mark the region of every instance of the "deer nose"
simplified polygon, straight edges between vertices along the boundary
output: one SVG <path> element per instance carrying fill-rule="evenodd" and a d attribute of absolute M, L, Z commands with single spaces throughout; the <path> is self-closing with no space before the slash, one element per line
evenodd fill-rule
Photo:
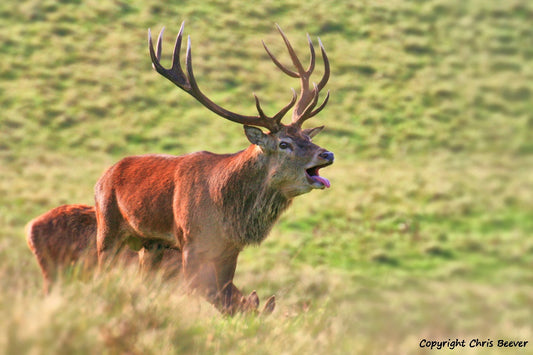
<path fill-rule="evenodd" d="M 320 159 L 321 158 L 328 161 L 329 162 L 333 162 L 334 160 L 334 155 L 333 153 L 328 151 L 325 151 L 319 154 Z"/>

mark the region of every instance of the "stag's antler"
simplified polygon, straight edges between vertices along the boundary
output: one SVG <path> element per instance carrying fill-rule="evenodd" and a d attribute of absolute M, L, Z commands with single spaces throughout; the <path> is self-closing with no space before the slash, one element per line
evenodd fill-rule
<path fill-rule="evenodd" d="M 202 93 L 198 86 L 194 77 L 192 66 L 191 46 L 190 35 L 188 39 L 186 58 L 186 74 L 182 69 L 180 63 L 180 53 L 184 23 L 183 21 L 177 37 L 174 49 L 171 69 L 166 69 L 160 63 L 162 44 L 162 38 L 164 27 L 160 32 L 157 43 L 157 54 L 154 50 L 150 28 L 148 31 L 149 49 L 152 62 L 154 69 L 173 83 L 188 93 L 195 98 L 207 108 L 218 115 L 235 122 L 247 125 L 258 126 L 266 128 L 273 132 L 279 131 L 282 126 L 281 121 L 283 117 L 294 105 L 296 101 L 296 94 L 293 89 L 293 96 L 291 101 L 277 113 L 271 117 L 267 116 L 262 109 L 258 98 L 254 93 L 255 102 L 259 116 L 248 116 L 235 113 L 223 108 L 212 101 Z"/>
<path fill-rule="evenodd" d="M 322 43 L 319 38 L 318 40 L 325 67 L 323 76 L 317 86 L 314 82 L 312 91 L 309 86 L 309 80 L 315 65 L 315 51 L 309 35 L 307 35 L 311 54 L 311 58 L 309 66 L 307 70 L 304 69 L 289 41 L 278 24 L 277 27 L 285 43 L 293 63 L 297 70 L 297 72 L 291 70 L 279 62 L 269 50 L 263 41 L 263 45 L 268 54 L 277 67 L 282 70 L 285 74 L 295 78 L 300 78 L 301 88 L 300 97 L 293 111 L 292 122 L 296 126 L 301 127 L 304 121 L 316 115 L 324 108 L 328 101 L 329 97 L 329 90 L 323 102 L 319 107 L 315 109 L 317 103 L 320 90 L 325 86 L 329 78 L 330 70 L 329 61 Z"/>

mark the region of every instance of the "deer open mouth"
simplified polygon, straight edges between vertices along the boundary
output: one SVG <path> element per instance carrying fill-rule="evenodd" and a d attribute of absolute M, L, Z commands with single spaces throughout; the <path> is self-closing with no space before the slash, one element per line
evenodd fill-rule
<path fill-rule="evenodd" d="M 305 170 L 307 180 L 313 187 L 322 189 L 324 188 L 328 188 L 331 186 L 330 181 L 326 178 L 319 175 L 319 171 L 322 167 L 323 168 L 332 164 L 332 162 L 312 167 Z"/>

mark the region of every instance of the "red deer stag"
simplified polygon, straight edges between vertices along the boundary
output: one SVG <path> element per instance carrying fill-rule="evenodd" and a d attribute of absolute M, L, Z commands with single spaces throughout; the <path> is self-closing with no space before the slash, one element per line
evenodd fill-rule
<path fill-rule="evenodd" d="M 47 212 L 29 222 L 26 228 L 28 246 L 35 256 L 41 269 L 44 281 L 44 293 L 48 293 L 52 282 L 57 278 L 59 272 L 69 266 L 76 264 L 87 270 L 92 269 L 97 263 L 96 238 L 97 229 L 95 211 L 94 207 L 85 205 L 63 205 Z M 169 249 L 165 249 L 162 268 L 167 278 L 173 277 L 179 273 L 181 258 L 179 251 Z M 152 265 L 144 265 L 143 256 L 149 254 L 145 251 L 159 247 L 156 245 L 147 245 L 138 253 L 126 248 L 120 255 L 120 260 L 125 263 L 131 263 L 139 259 L 142 266 L 148 268 Z"/>
<path fill-rule="evenodd" d="M 262 242 L 282 212 L 289 207 L 293 198 L 315 189 L 322 189 L 330 186 L 329 180 L 319 175 L 319 170 L 333 163 L 334 154 L 312 143 L 311 139 L 322 130 L 323 126 L 310 129 L 302 129 L 303 122 L 317 114 L 326 106 L 329 92 L 321 105 L 317 106 L 320 91 L 329 79 L 330 69 L 324 46 L 319 42 L 325 69 L 321 80 L 310 88 L 310 77 L 315 67 L 315 50 L 308 35 L 311 57 L 309 67 L 304 68 L 284 33 L 278 27 L 296 70 L 291 70 L 279 62 L 263 43 L 264 47 L 276 66 L 289 76 L 300 79 L 301 89 L 298 100 L 294 89 L 291 102 L 270 118 L 262 109 L 258 98 L 254 95 L 258 116 L 247 116 L 232 112 L 217 105 L 201 92 L 193 75 L 190 36 L 188 41 L 184 72 L 179 60 L 184 24 L 182 25 L 175 43 L 171 69 L 166 69 L 160 63 L 163 29 L 159 35 L 155 51 L 149 29 L 149 50 L 154 70 L 192 96 L 210 110 L 228 120 L 242 124 L 246 135 L 251 144 L 247 149 L 233 154 L 221 155 L 203 151 L 181 156 L 161 155 L 147 155 L 126 157 L 107 170 L 95 185 L 97 225 L 97 245 L 100 267 L 112 260 L 115 252 L 123 244 L 139 240 L 157 240 L 161 243 L 178 248 L 182 251 L 182 268 L 188 285 L 201 294 L 224 314 L 232 314 L 237 311 L 257 308 L 259 299 L 254 292 L 246 299 L 233 284 L 238 255 L 245 246 Z M 293 107 L 292 123 L 288 125 L 281 124 L 282 117 Z M 275 303 L 273 295 L 266 303 L 264 312 L 273 310 Z M 158 251 L 154 251 L 153 262 L 156 266 L 160 258 Z M 265 133 L 257 127 L 267 128 L 269 132 Z"/>

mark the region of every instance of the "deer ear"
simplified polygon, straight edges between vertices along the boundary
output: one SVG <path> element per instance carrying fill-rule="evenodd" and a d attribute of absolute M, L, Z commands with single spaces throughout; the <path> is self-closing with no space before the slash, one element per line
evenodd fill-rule
<path fill-rule="evenodd" d="M 267 138 L 268 136 L 262 132 L 259 128 L 251 126 L 244 125 L 244 127 L 245 133 L 249 141 L 253 144 L 254 144 L 258 145 L 262 147 L 266 147 Z"/>
<path fill-rule="evenodd" d="M 322 131 L 323 130 L 325 126 L 320 126 L 318 127 L 317 127 L 309 129 L 304 129 L 303 132 L 305 134 L 310 138 L 312 138 Z"/>

